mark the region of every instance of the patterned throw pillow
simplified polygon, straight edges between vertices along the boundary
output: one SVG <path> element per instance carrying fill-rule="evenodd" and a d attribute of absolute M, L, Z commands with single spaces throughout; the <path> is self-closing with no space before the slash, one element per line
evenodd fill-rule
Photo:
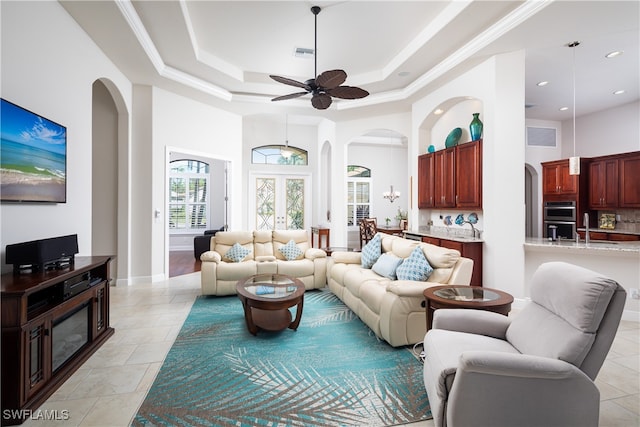
<path fill-rule="evenodd" d="M 295 260 L 302 256 L 305 253 L 301 249 L 300 250 L 293 239 L 285 245 L 279 248 L 279 252 L 289 261 Z"/>
<path fill-rule="evenodd" d="M 237 242 L 225 253 L 224 258 L 232 262 L 240 262 L 252 251 L 242 246 Z"/>
<path fill-rule="evenodd" d="M 396 271 L 397 278 L 400 280 L 405 280 L 426 281 L 433 271 L 423 252 L 421 247 L 417 246 L 412 252 L 409 257 L 405 259 Z"/>
<path fill-rule="evenodd" d="M 375 263 L 381 254 L 381 239 L 379 234 L 377 234 L 361 249 L 361 266 L 364 268 L 370 269 Z"/>
<path fill-rule="evenodd" d="M 383 253 L 378 259 L 372 267 L 372 270 L 376 273 L 381 276 L 386 277 L 392 280 L 396 280 L 396 271 L 399 266 L 403 263 L 403 259 L 390 254 L 391 253 Z"/>

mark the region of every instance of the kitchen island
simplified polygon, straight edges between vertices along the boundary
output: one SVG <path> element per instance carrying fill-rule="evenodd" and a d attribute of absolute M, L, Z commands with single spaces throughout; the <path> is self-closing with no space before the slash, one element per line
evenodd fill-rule
<path fill-rule="evenodd" d="M 626 303 L 623 318 L 627 320 L 640 321 L 640 299 L 631 299 L 632 289 L 640 289 L 640 242 L 591 241 L 587 243 L 583 240 L 577 242 L 573 240 L 559 240 L 554 242 L 543 238 L 527 238 L 524 243 L 525 257 L 525 295 L 529 295 L 530 283 L 531 278 L 536 269 L 543 263 L 553 261 L 562 261 L 585 267 L 600 273 L 615 280 L 625 288 L 629 296 Z"/>

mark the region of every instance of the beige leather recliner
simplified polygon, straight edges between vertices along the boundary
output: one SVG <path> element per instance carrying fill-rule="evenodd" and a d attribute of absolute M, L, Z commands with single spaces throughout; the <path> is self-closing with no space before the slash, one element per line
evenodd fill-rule
<path fill-rule="evenodd" d="M 303 282 L 307 290 L 326 287 L 326 252 L 320 249 L 310 248 L 307 230 L 275 230 L 273 231 L 221 231 L 211 238 L 210 250 L 201 254 L 201 287 L 203 295 L 236 295 L 236 283 L 241 279 L 248 276 L 265 273 L 284 274 L 297 278 Z M 236 242 L 250 251 L 241 262 L 231 262 L 225 259 L 225 255 Z M 288 261 L 279 249 L 286 245 L 291 239 L 303 253 L 298 259 Z"/>
<path fill-rule="evenodd" d="M 617 282 L 590 270 L 563 262 L 550 262 L 540 266 L 534 274 L 530 291 L 531 301 L 519 314 L 509 317 L 486 311 L 463 309 L 441 309 L 434 312 L 433 328 L 426 333 L 424 344 L 424 381 L 436 426 L 492 426 L 546 426 L 597 426 L 599 419 L 599 392 L 594 382 L 614 339 L 624 308 L 626 292 Z"/>

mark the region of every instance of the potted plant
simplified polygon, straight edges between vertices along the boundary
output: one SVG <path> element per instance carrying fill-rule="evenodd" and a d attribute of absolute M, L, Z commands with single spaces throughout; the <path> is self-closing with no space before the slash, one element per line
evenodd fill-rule
<path fill-rule="evenodd" d="M 385 223 L 387 227 L 389 226 L 391 219 L 388 217 L 385 218 Z"/>
<path fill-rule="evenodd" d="M 406 210 L 404 211 L 399 208 L 395 217 L 395 218 L 398 222 L 398 225 L 400 225 L 402 221 L 407 219 L 408 215 L 408 213 Z"/>

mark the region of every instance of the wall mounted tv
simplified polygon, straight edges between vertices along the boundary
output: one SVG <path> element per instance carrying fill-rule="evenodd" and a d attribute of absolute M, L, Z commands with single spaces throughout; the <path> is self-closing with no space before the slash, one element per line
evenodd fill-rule
<path fill-rule="evenodd" d="M 0 201 L 5 202 L 35 202 L 66 203 L 66 127 L 12 103 L 4 99 L 0 99 Z"/>

